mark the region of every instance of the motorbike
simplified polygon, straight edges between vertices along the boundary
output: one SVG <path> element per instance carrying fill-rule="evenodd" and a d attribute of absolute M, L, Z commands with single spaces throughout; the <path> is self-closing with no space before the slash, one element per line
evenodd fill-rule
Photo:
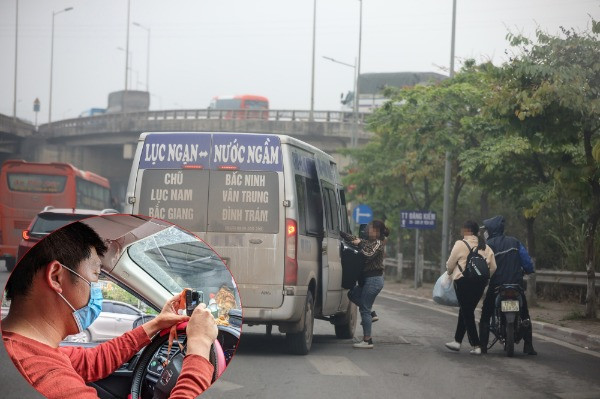
<path fill-rule="evenodd" d="M 508 357 L 514 356 L 514 346 L 520 342 L 524 335 L 524 330 L 529 326 L 523 325 L 530 320 L 522 321 L 520 314 L 520 310 L 523 304 L 523 299 L 524 292 L 519 284 L 503 284 L 497 288 L 494 310 L 490 324 L 489 331 L 494 334 L 494 339 L 488 346 L 488 350 L 497 342 L 503 343 L 505 351 Z"/>

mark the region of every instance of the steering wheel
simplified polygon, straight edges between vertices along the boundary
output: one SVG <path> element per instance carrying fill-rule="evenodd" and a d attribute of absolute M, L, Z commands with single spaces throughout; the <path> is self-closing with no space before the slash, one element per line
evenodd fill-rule
<path fill-rule="evenodd" d="M 177 344 L 173 345 L 169 358 L 169 362 L 167 366 L 163 368 L 162 364 L 166 358 L 166 348 L 168 341 L 170 329 L 163 330 L 153 338 L 150 344 L 145 348 L 137 362 L 133 374 L 130 399 L 140 399 L 145 386 L 153 390 L 153 399 L 167 399 L 175 385 L 181 372 L 184 358 L 187 341 L 186 331 L 187 321 L 177 325 L 177 337 L 184 347 L 183 352 Z M 214 368 L 211 384 L 222 374 L 226 366 L 225 356 L 220 343 L 216 339 L 210 349 L 209 361 Z"/>

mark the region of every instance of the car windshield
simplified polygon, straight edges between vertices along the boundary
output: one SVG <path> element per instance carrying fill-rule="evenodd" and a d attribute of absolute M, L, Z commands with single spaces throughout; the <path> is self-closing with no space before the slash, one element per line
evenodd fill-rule
<path fill-rule="evenodd" d="M 242 309 L 240 303 L 235 284 L 230 273 L 220 258 L 210 247 L 193 235 L 175 226 L 172 226 L 132 244 L 128 249 L 128 256 L 159 283 L 174 295 L 186 288 L 202 291 L 204 303 L 209 304 L 210 299 L 215 299 L 220 307 L 222 301 L 227 300 L 229 303 L 228 308 Z"/>
<path fill-rule="evenodd" d="M 31 234 L 47 234 L 72 222 L 86 218 L 92 215 L 72 214 L 60 214 L 46 213 L 44 214 L 40 214 L 31 229 Z"/>

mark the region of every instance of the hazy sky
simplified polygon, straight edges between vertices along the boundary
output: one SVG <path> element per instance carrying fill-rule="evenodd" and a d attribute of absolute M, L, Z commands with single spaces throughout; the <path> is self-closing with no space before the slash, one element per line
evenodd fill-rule
<path fill-rule="evenodd" d="M 150 72 L 151 109 L 206 108 L 213 96 L 242 93 L 265 95 L 271 100 L 271 109 L 310 109 L 313 0 L 131 0 L 131 21 L 151 27 Z M 124 89 L 125 80 L 125 53 L 116 48 L 125 47 L 127 0 L 19 0 L 17 116 L 33 121 L 32 101 L 38 96 L 41 101 L 40 124 L 48 120 L 48 108 L 52 12 L 71 7 L 75 9 L 56 16 L 55 33 L 53 111 L 53 120 L 77 116 L 81 112 L 92 107 L 106 107 L 108 92 Z M 452 0 L 363 0 L 363 29 L 362 72 L 431 71 L 446 73 L 449 63 Z M 561 26 L 586 29 L 591 17 L 600 18 L 600 0 L 458 0 L 456 48 L 457 68 L 465 58 L 491 59 L 498 64 L 506 60 L 506 34 L 508 30 L 532 35 L 536 26 L 555 34 Z M 358 54 L 359 0 L 317 0 L 315 110 L 340 110 L 339 95 L 353 88 L 353 69 L 321 58 L 327 56 L 352 64 Z M 16 0 L 0 0 L 0 113 L 12 115 L 14 70 Z M 132 25 L 130 33 L 133 75 L 131 89 L 144 89 L 146 80 L 146 32 Z"/>

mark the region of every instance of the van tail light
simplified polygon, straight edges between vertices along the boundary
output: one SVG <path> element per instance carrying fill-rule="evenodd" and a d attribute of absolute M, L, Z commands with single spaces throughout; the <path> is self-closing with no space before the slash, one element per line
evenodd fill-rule
<path fill-rule="evenodd" d="M 295 220 L 291 219 L 286 219 L 285 255 L 284 278 L 284 285 L 297 285 L 297 280 L 298 267 L 297 260 L 297 224 Z"/>
<path fill-rule="evenodd" d="M 25 240 L 30 240 L 30 234 L 29 230 L 23 230 L 22 233 L 22 238 Z"/>

